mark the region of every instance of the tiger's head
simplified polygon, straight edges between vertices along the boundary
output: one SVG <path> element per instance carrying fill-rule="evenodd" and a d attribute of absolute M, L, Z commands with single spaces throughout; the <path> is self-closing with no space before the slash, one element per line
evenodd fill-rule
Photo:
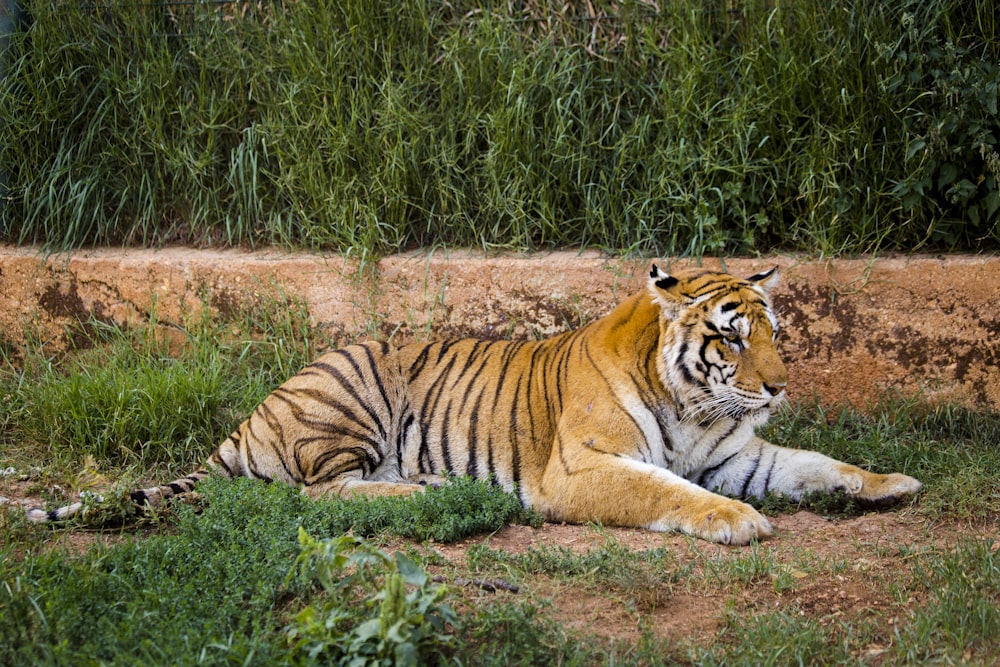
<path fill-rule="evenodd" d="M 650 273 L 649 289 L 660 308 L 660 357 L 657 365 L 664 385 L 674 392 L 684 419 L 706 424 L 727 418 L 762 425 L 783 398 L 788 374 L 777 352 L 775 341 L 779 329 L 768 292 L 777 283 L 778 267 L 743 280 L 724 273 L 700 269 L 691 269 L 668 274 L 654 264 Z"/>

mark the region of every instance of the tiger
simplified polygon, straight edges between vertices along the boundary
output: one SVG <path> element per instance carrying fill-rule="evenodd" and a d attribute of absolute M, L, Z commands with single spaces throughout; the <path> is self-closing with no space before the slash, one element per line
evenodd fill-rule
<path fill-rule="evenodd" d="M 744 279 L 719 271 L 691 268 L 668 273 L 654 262 L 646 285 L 604 316 L 574 330 L 535 341 L 461 339 L 393 345 L 382 340 L 353 344 L 325 353 L 270 393 L 198 470 L 169 484 L 132 491 L 135 504 L 156 506 L 168 498 L 191 492 L 197 483 L 212 473 L 295 485 L 308 497 L 408 495 L 441 484 L 450 476 L 468 476 L 497 485 L 552 522 L 586 523 L 680 532 L 717 543 L 742 545 L 773 535 L 769 520 L 744 500 L 777 494 L 796 502 L 811 492 L 840 492 L 863 503 L 885 505 L 916 495 L 922 483 L 902 473 L 877 474 L 815 452 L 773 445 L 755 434 L 785 399 L 788 376 L 775 344 L 780 329 L 770 296 L 780 273 L 778 266 Z M 60 521 L 81 513 L 81 502 L 53 510 L 29 510 L 32 521 Z"/>

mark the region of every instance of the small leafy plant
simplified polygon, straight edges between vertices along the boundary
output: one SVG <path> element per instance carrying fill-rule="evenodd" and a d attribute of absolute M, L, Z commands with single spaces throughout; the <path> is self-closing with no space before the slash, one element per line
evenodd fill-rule
<path fill-rule="evenodd" d="M 400 552 L 390 556 L 351 534 L 325 540 L 317 540 L 300 527 L 299 538 L 301 549 L 291 575 L 316 580 L 328 595 L 322 602 L 307 606 L 296 615 L 286 631 L 292 650 L 313 659 L 320 657 L 327 663 L 352 666 L 400 665 L 407 666 L 430 663 L 443 651 L 453 647 L 455 637 L 448 631 L 457 625 L 456 613 L 444 602 L 448 592 L 444 585 L 431 585 L 430 577 L 418 564 Z"/>

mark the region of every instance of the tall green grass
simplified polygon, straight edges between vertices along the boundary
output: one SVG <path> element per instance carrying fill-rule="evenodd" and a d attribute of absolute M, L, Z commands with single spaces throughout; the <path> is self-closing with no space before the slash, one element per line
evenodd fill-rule
<path fill-rule="evenodd" d="M 75 3 L 26 2 L 31 27 L 12 38 L 0 100 L 0 164 L 9 174 L 0 217 L 0 239 L 64 249 L 91 243 L 279 244 L 369 253 L 433 244 L 522 249 L 579 245 L 655 254 L 764 252 L 780 248 L 832 254 L 894 248 L 984 249 L 997 246 L 1000 203 L 997 104 L 1000 46 L 993 0 L 906 0 L 896 3 L 732 2 L 606 3 L 508 3 L 353 0 L 278 4 L 146 6 L 120 2 L 92 10 Z"/>

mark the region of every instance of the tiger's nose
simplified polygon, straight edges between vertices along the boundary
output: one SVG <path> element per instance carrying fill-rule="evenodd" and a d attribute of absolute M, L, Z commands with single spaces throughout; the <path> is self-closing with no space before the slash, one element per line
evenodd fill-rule
<path fill-rule="evenodd" d="M 780 395 L 784 390 L 787 384 L 788 383 L 782 382 L 771 385 L 764 383 L 762 388 L 771 395 L 776 396 Z"/>

